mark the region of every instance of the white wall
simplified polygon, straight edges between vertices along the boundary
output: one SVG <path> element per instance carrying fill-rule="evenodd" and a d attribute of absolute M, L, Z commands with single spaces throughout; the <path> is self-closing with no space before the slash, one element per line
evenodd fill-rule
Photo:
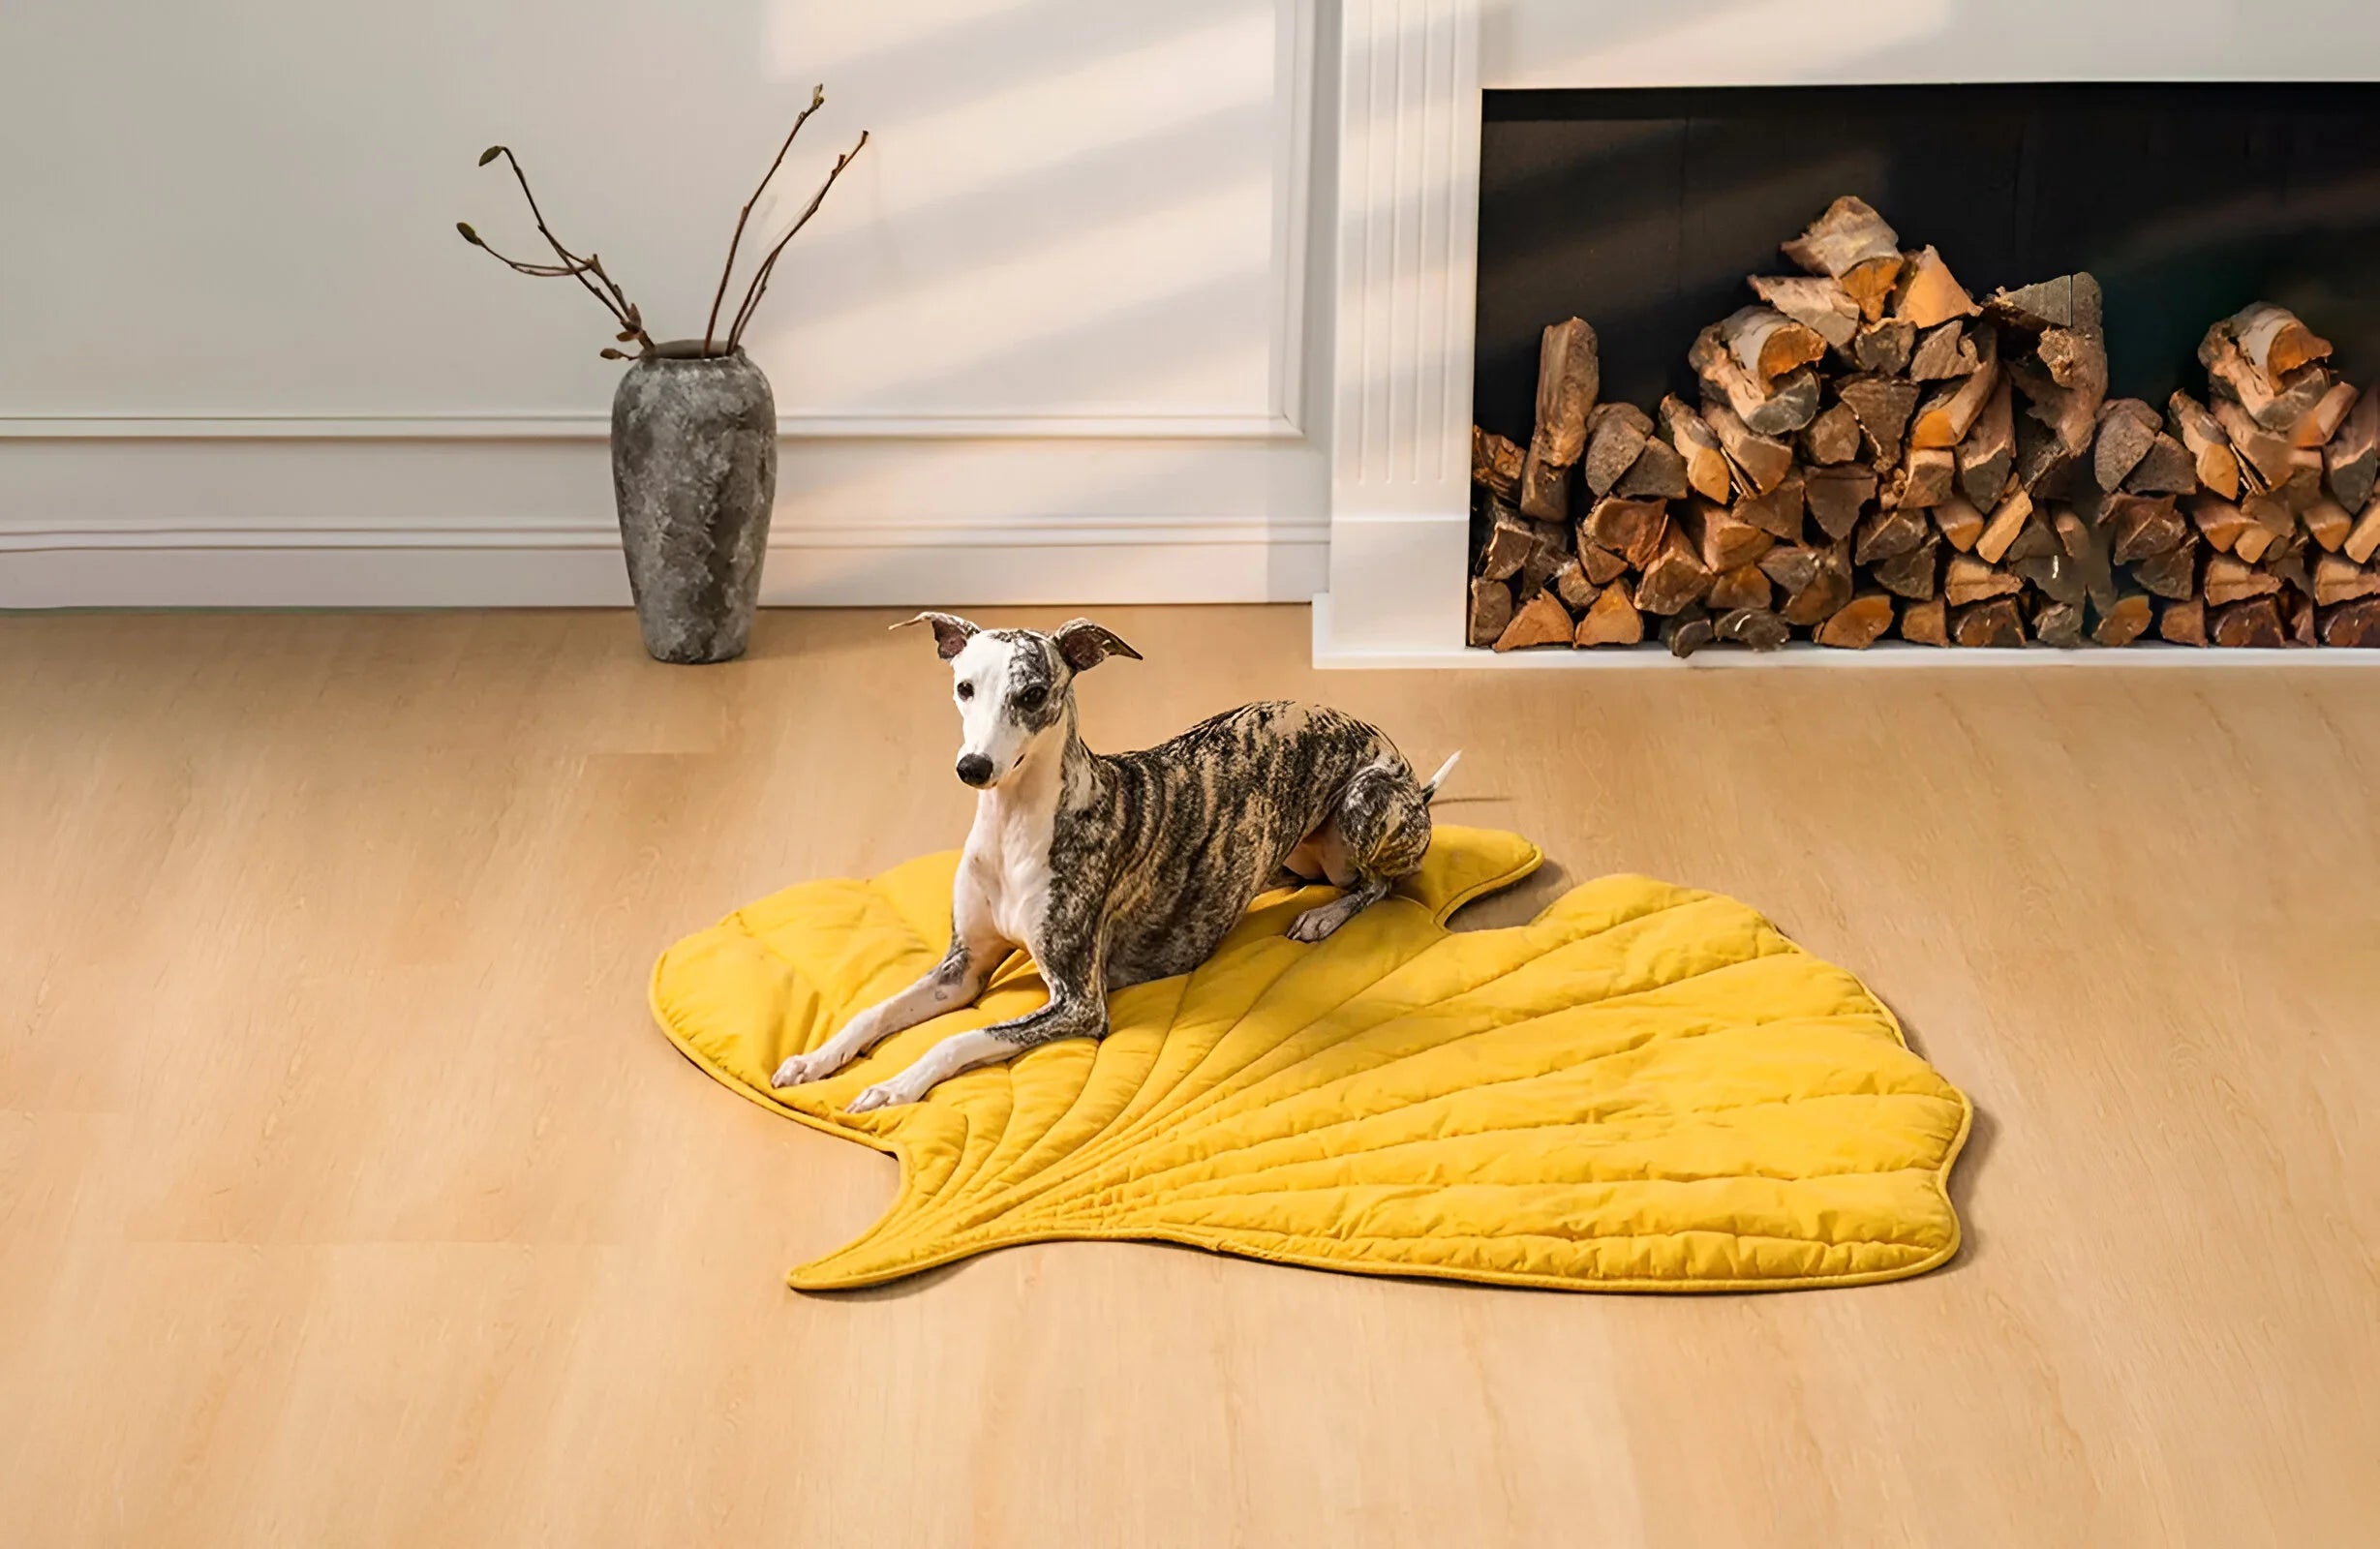
<path fill-rule="evenodd" d="M 174 7 L 14 0 L 0 9 L 0 604 L 624 601 L 602 434 L 613 380 L 604 314 L 566 283 L 514 277 L 455 236 L 458 217 L 524 254 L 532 231 L 503 169 L 473 165 L 487 142 L 513 144 L 564 240 L 597 248 L 661 337 L 699 333 L 736 208 L 815 80 L 830 94 L 797 145 L 770 213 L 784 219 L 862 126 L 874 137 L 784 261 L 748 344 L 773 380 L 785 434 L 768 597 L 837 602 L 1304 596 L 1321 577 L 1327 473 L 1308 437 L 1310 0 L 1217 0 L 1172 8 L 1079 0 L 732 0 L 697 7 L 644 0 L 188 0 Z"/>

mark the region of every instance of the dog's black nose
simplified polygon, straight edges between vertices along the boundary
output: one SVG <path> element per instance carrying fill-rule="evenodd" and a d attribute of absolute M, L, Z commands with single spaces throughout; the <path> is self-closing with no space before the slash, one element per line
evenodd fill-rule
<path fill-rule="evenodd" d="M 992 773 L 992 763 L 988 757 L 978 754 L 969 754 L 959 759 L 956 769 L 959 777 L 967 785 L 980 788 L 991 782 Z"/>

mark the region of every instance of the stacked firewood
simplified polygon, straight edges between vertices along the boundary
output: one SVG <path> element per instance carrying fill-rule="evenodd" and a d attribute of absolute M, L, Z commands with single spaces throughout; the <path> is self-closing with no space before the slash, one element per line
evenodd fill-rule
<path fill-rule="evenodd" d="M 1908 253 L 1875 209 L 1846 197 L 1782 251 L 1804 274 L 1750 280 L 1759 302 L 1702 331 L 1689 352 L 1700 402 L 1666 397 L 1650 415 L 1632 404 L 1600 402 L 1596 336 L 1578 318 L 1545 329 L 1533 435 L 1527 446 L 1474 427 L 1478 542 L 1469 601 L 1469 640 L 1478 647 L 1634 645 L 1655 634 L 1680 655 L 1718 642 L 1770 650 L 1795 638 L 1854 650 L 1891 636 L 1929 646 L 2125 645 L 2151 634 L 2182 644 L 2380 646 L 2379 393 L 2361 396 L 2328 368 L 2331 346 L 2286 310 L 2260 302 L 2211 329 L 2200 350 L 2211 389 L 2205 401 L 2177 391 L 2162 414 L 2141 400 L 2111 400 L 2098 283 L 2079 273 L 1975 301 L 1932 247 Z"/>

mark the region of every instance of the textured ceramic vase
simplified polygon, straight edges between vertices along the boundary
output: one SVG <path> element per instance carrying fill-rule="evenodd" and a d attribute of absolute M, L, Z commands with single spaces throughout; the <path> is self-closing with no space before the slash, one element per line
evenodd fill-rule
<path fill-rule="evenodd" d="M 773 397 L 767 378 L 742 351 L 705 357 L 697 341 L 663 344 L 629 366 L 614 397 L 611 447 L 618 514 L 642 636 L 651 656 L 671 663 L 709 663 L 734 659 L 748 649 L 767 543 L 776 478 L 777 430 Z"/>

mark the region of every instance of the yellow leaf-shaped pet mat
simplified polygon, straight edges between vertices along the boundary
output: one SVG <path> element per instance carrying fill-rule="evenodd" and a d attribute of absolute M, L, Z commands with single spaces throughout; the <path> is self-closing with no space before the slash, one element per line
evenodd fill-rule
<path fill-rule="evenodd" d="M 944 1082 L 924 1103 L 851 1116 L 843 1105 L 950 1033 L 1026 1012 L 1045 997 L 1028 959 L 1012 957 L 977 1006 L 909 1029 L 828 1081 L 773 1092 L 769 1075 L 935 962 L 946 946 L 955 855 L 928 856 L 867 881 L 822 881 L 791 887 L 668 949 L 656 969 L 652 1002 L 665 1031 L 701 1067 L 758 1103 L 900 1158 L 900 1197 L 870 1232 L 791 1276 L 803 1290 L 864 1287 L 1008 1244 L 1064 1238 L 1151 1238 L 1318 1268 L 1582 1290 L 1695 1291 L 1851 1285 L 1923 1273 L 1955 1253 L 1959 1227 L 1943 1186 L 1969 1122 L 1967 1100 L 1907 1048 L 1891 1014 L 1850 974 L 1807 955 L 1740 902 L 1632 875 L 1575 887 L 1524 927 L 1449 933 L 1444 922 L 1463 902 L 1527 876 L 1541 857 L 1515 835 L 1441 826 L 1422 871 L 1319 945 L 1286 940 L 1290 920 L 1327 894 L 1285 891 L 1263 896 L 1212 958 L 1195 973 L 1116 992 L 1107 1040 L 1058 1042 Z"/>

